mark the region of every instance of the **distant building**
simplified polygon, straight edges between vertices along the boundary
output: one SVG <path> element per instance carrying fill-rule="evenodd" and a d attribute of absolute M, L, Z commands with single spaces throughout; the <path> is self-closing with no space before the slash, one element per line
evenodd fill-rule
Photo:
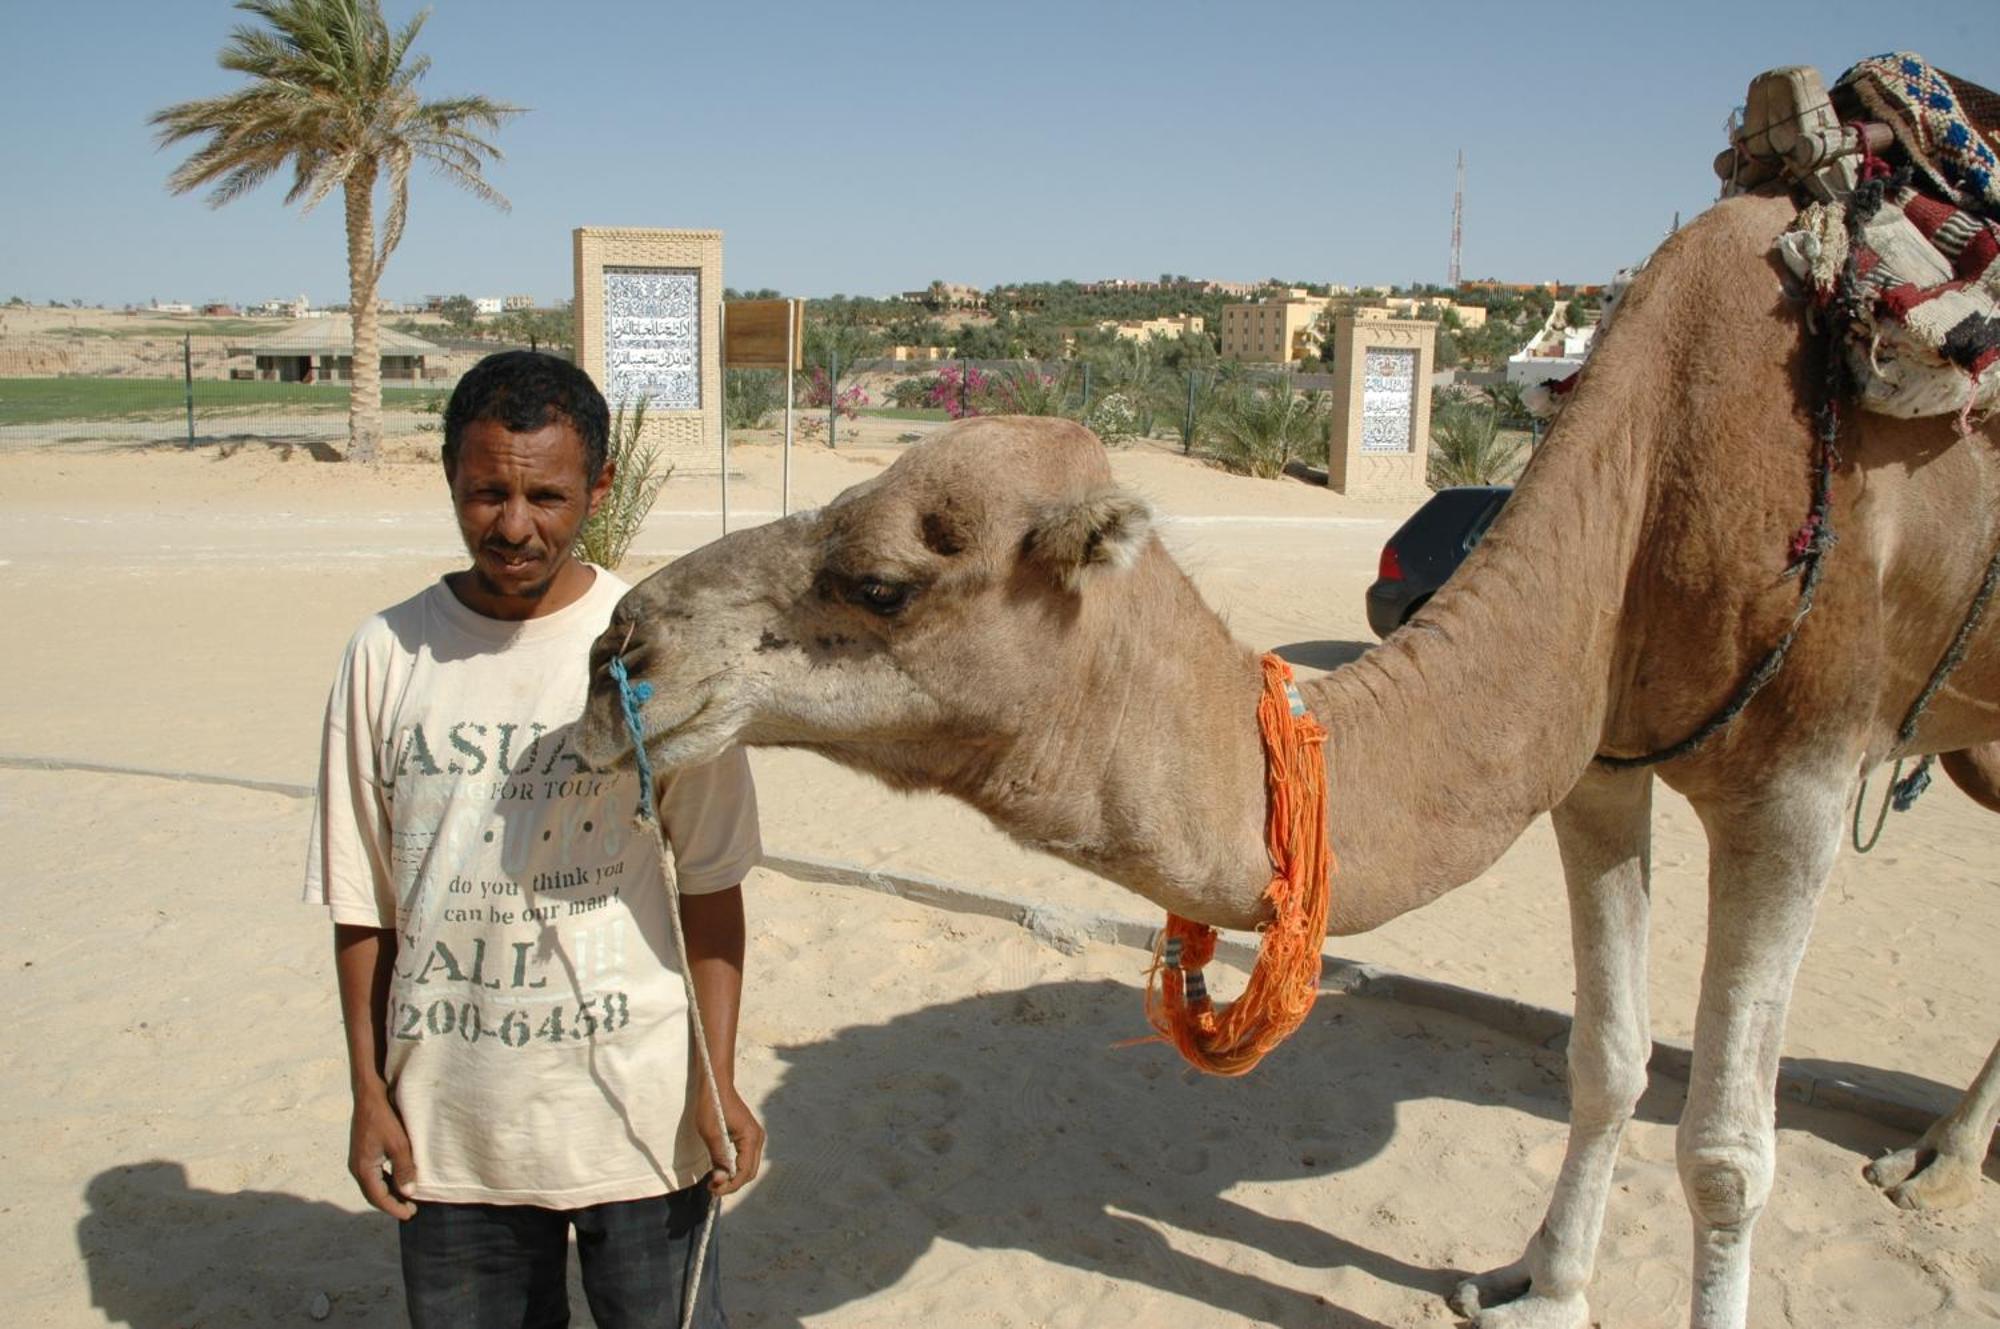
<path fill-rule="evenodd" d="M 1099 330 L 1110 331 L 1117 339 L 1143 342 L 1156 338 L 1171 339 L 1204 331 L 1206 322 L 1201 315 L 1184 314 L 1176 316 L 1118 322 L 1103 322 L 1098 324 Z"/>
<path fill-rule="evenodd" d="M 497 315 L 504 311 L 502 307 L 503 303 L 501 297 L 479 297 L 474 299 L 474 310 L 476 315 Z"/>
<path fill-rule="evenodd" d="M 215 317 L 235 317 L 238 313 L 236 307 L 225 302 L 209 302 L 202 307 L 201 312 L 204 316 Z"/>
<path fill-rule="evenodd" d="M 1592 345 L 1597 328 L 1593 326 L 1575 329 L 1556 327 L 1553 317 L 1521 352 L 1509 357 L 1506 368 L 1506 381 L 1528 388 L 1567 378 L 1581 369 Z"/>
<path fill-rule="evenodd" d="M 1483 306 L 1462 305 L 1443 297 L 1408 297 L 1390 296 L 1380 300 L 1372 307 L 1385 309 L 1393 315 L 1404 317 L 1437 320 L 1447 311 L 1455 315 L 1460 325 L 1469 330 L 1484 327 L 1489 311 Z"/>
<path fill-rule="evenodd" d="M 1569 327 L 1564 316 L 1570 309 L 1560 303 L 1553 308 L 1547 321 L 1523 350 L 1507 359 L 1506 380 L 1531 390 L 1541 385 L 1561 380 L 1582 369 L 1599 333 L 1615 319 L 1620 301 L 1642 265 L 1619 269 L 1609 283 L 1569 287 L 1578 294 L 1596 294 L 1600 302 L 1598 309 L 1584 313 L 1585 318 L 1595 314 L 1595 321 L 1580 327 Z"/>
<path fill-rule="evenodd" d="M 532 309 L 536 307 L 534 296 L 521 294 L 503 296 L 502 305 L 503 311 L 508 312 Z"/>
<path fill-rule="evenodd" d="M 283 382 L 323 382 L 348 381 L 353 377 L 352 322 L 345 316 L 327 316 L 225 348 L 228 355 L 254 357 L 255 370 L 232 369 L 231 376 Z M 387 328 L 378 331 L 381 375 L 384 382 L 412 382 L 435 376 L 428 371 L 427 357 L 443 354 L 441 348 L 418 338 Z"/>
<path fill-rule="evenodd" d="M 1544 292 L 1553 296 L 1557 293 L 1559 284 L 1553 281 L 1538 283 L 1506 283 L 1488 280 L 1480 281 L 1461 281 L 1457 289 L 1464 291 L 1481 291 L 1505 293 L 1521 293 Z"/>
<path fill-rule="evenodd" d="M 306 296 L 302 294 L 290 299 L 282 298 L 267 300 L 248 307 L 246 312 L 254 316 L 285 317 L 300 319 L 307 317 L 313 312 Z"/>
<path fill-rule="evenodd" d="M 1238 362 L 1287 364 L 1319 355 L 1316 334 L 1320 332 L 1329 306 L 1327 300 L 1309 297 L 1302 299 L 1290 297 L 1227 305 L 1220 311 L 1221 358 Z"/>
<path fill-rule="evenodd" d="M 151 312 L 187 314 L 193 313 L 193 307 L 185 302 L 160 302 L 156 300 L 150 303 L 149 308 Z"/>
<path fill-rule="evenodd" d="M 983 307 L 986 296 L 981 288 L 967 284 L 957 283 L 937 282 L 921 290 L 902 292 L 902 298 L 910 303 L 933 305 L 943 309 L 975 309 Z"/>

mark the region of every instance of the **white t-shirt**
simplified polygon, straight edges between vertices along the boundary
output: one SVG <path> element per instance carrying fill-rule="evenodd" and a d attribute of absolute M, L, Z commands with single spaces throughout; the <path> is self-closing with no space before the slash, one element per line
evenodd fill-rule
<path fill-rule="evenodd" d="M 365 621 L 350 643 L 330 697 L 304 895 L 339 923 L 396 929 L 396 966 L 383 1041 L 389 1089 L 411 1139 L 417 1172 L 412 1199 L 573 1207 L 659 1195 L 699 1182 L 711 1165 L 690 1113 L 687 1008 L 654 836 L 636 820 L 637 774 L 588 772 L 570 740 L 587 695 L 589 647 L 628 587 L 600 568 L 579 601 L 545 617 L 510 623 L 470 611 L 443 582 Z M 668 779 L 658 809 L 675 850 L 681 892 L 707 894 L 736 886 L 761 857 L 753 784 L 741 749 Z"/>

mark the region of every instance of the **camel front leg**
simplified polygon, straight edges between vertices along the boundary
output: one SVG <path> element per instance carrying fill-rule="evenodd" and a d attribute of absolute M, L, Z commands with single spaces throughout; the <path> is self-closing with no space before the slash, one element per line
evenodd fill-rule
<path fill-rule="evenodd" d="M 1984 1164 L 2000 1113 L 2000 1043 L 1996 1047 L 1956 1108 L 1933 1124 L 1915 1144 L 1870 1163 L 1863 1174 L 1901 1208 L 1917 1210 L 1943 1209 L 1970 1202 L 1981 1186 Z"/>
<path fill-rule="evenodd" d="M 1776 1075 L 1794 979 L 1808 941 L 1813 915 L 1838 847 L 1845 785 L 1837 778 L 1816 782 L 1799 777 L 1756 803 L 1698 807 L 1709 834 L 1711 863 L 1706 957 L 1697 1012 L 1690 1089 L 1676 1138 L 1679 1172 L 1694 1224 L 1694 1268 L 1690 1323 L 1697 1329 L 1742 1329 L 1747 1320 L 1753 1227 L 1769 1197 L 1774 1179 Z"/>
<path fill-rule="evenodd" d="M 1553 813 L 1569 896 L 1577 994 L 1568 1052 L 1570 1131 L 1567 1150 L 1545 1218 L 1519 1262 L 1460 1285 L 1453 1305 L 1483 1329 L 1581 1329 L 1589 1323 L 1587 1296 L 1615 1164 L 1625 1128 L 1646 1085 L 1650 1043 L 1646 983 L 1652 775 L 1643 772 L 1587 773 Z"/>

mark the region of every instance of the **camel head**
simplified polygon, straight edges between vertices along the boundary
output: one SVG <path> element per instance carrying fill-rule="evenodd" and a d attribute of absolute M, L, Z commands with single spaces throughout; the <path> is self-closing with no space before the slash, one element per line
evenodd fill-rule
<path fill-rule="evenodd" d="M 1081 426 L 1050 417 L 972 419 L 948 426 L 877 477 L 844 492 L 824 508 L 728 535 L 656 572 L 627 594 L 592 651 L 590 694 L 578 741 L 584 757 L 601 768 L 629 759 L 631 746 L 608 663 L 621 656 L 633 681 L 652 685 L 641 712 L 651 759 L 666 770 L 703 762 L 735 743 L 807 747 L 898 785 L 964 791 L 979 780 L 977 768 L 1047 721 L 1051 694 L 1068 690 L 1092 643 L 1087 623 L 1118 622 L 1118 601 L 1139 579 L 1134 569 L 1155 546 L 1144 501 L 1114 486 L 1102 444 Z"/>

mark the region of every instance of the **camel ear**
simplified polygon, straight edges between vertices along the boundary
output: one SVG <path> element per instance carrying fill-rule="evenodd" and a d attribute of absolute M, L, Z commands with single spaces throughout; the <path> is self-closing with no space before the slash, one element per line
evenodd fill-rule
<path fill-rule="evenodd" d="M 1151 514 L 1147 503 L 1136 495 L 1115 487 L 1103 487 L 1080 500 L 1047 506 L 1037 515 L 1024 540 L 1024 554 L 1042 567 L 1068 592 L 1078 590 L 1091 567 L 1126 568 L 1135 564 L 1151 535 Z"/>

